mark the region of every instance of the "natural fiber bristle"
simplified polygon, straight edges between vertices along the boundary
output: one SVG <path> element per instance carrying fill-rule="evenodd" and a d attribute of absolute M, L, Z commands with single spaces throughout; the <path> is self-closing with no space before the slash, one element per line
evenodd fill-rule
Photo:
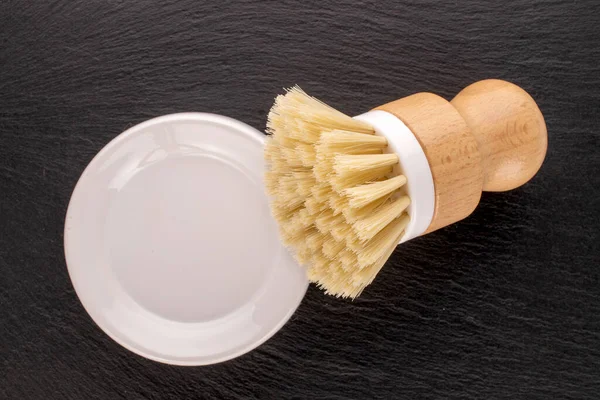
<path fill-rule="evenodd" d="M 353 225 L 354 231 L 359 240 L 364 241 L 371 239 L 391 222 L 400 216 L 406 209 L 410 203 L 410 200 L 406 195 L 388 202 L 368 216 L 363 219 L 356 221 Z"/>
<path fill-rule="evenodd" d="M 394 154 L 376 154 L 372 155 L 337 155 L 334 159 L 334 165 L 333 167 L 336 174 L 341 177 L 349 175 L 353 175 L 367 171 L 394 165 L 398 163 L 398 157 Z"/>
<path fill-rule="evenodd" d="M 366 123 L 354 119 L 344 114 L 308 95 L 297 86 L 287 91 L 286 95 L 276 97 L 275 103 L 268 116 L 267 131 L 275 136 L 282 135 L 306 143 L 315 143 L 319 138 L 322 131 L 339 129 L 365 133 L 373 133 L 373 128 Z"/>
<path fill-rule="evenodd" d="M 315 266 L 319 269 L 323 271 L 323 274 L 326 274 L 331 261 L 323 255 L 320 251 L 316 250 L 314 250 L 313 258 L 313 262 Z"/>
<path fill-rule="evenodd" d="M 292 217 L 288 219 L 285 225 L 282 230 L 283 230 L 284 234 L 288 236 L 293 241 L 295 237 L 303 233 L 306 229 L 298 218 L 298 214 L 296 213 Z"/>
<path fill-rule="evenodd" d="M 316 147 L 318 154 L 334 154 L 338 153 L 347 154 L 371 154 L 382 153 L 387 146 L 387 140 L 385 137 L 373 135 L 374 131 L 364 134 L 351 131 L 337 130 L 323 132 Z"/>
<path fill-rule="evenodd" d="M 359 220 L 366 218 L 374 212 L 380 207 L 384 205 L 392 196 L 391 194 L 386 196 L 382 197 L 363 207 L 359 208 L 349 208 L 344 211 L 344 216 L 347 222 L 351 223 L 351 224 Z"/>
<path fill-rule="evenodd" d="M 312 215 L 320 214 L 322 212 L 328 209 L 328 205 L 324 202 L 320 202 L 320 201 L 313 197 L 308 197 L 305 202 L 305 206 L 309 213 Z"/>
<path fill-rule="evenodd" d="M 329 184 L 325 183 L 326 184 L 319 184 L 314 186 L 311 191 L 312 198 L 320 202 L 327 202 L 331 194 L 332 190 L 331 186 Z"/>
<path fill-rule="evenodd" d="M 351 232 L 347 235 L 345 239 L 346 247 L 347 249 L 352 251 L 353 252 L 360 252 L 363 247 L 364 247 L 365 243 L 365 241 L 361 241 L 351 228 Z"/>
<path fill-rule="evenodd" d="M 315 185 L 316 181 L 313 174 L 309 171 L 305 172 L 298 172 L 294 173 L 293 178 L 295 182 L 296 186 L 296 191 L 298 195 L 304 198 L 310 196 L 311 190 Z"/>
<path fill-rule="evenodd" d="M 330 235 L 328 235 L 323 243 L 322 251 L 325 256 L 330 259 L 335 259 L 339 254 L 345 247 L 345 241 L 338 241 Z"/>
<path fill-rule="evenodd" d="M 327 157 L 328 156 L 323 156 L 317 153 L 316 162 L 313 168 L 313 172 L 316 178 L 319 183 L 328 184 L 330 178 L 332 173 L 333 165 L 334 159 L 333 161 L 333 156 Z"/>
<path fill-rule="evenodd" d="M 335 192 L 331 192 L 330 194 L 329 205 L 333 211 L 334 214 L 337 215 L 342 214 L 343 210 L 347 208 L 348 208 L 348 200 L 346 197 Z"/>
<path fill-rule="evenodd" d="M 307 228 L 311 226 L 314 222 L 314 217 L 309 213 L 308 209 L 304 208 L 297 213 L 297 217 L 298 217 L 300 222 L 304 228 Z"/>
<path fill-rule="evenodd" d="M 275 171 L 266 171 L 265 174 L 265 187 L 268 195 L 274 197 L 278 188 L 279 180 L 280 176 L 279 172 Z"/>
<path fill-rule="evenodd" d="M 315 228 L 311 228 L 307 233 L 305 238 L 306 244 L 311 251 L 315 252 L 321 250 L 325 236 Z"/>
<path fill-rule="evenodd" d="M 303 165 L 306 166 L 310 166 L 314 165 L 316 158 L 316 154 L 314 146 L 310 144 L 304 143 L 297 143 L 296 150 Z"/>
<path fill-rule="evenodd" d="M 265 177 L 266 191 L 271 198 L 272 213 L 279 225 L 283 243 L 292 248 L 296 261 L 306 266 L 309 279 L 331 295 L 355 298 L 371 282 L 382 267 L 402 236 L 409 220 L 406 209 L 411 202 L 405 193 L 406 178 L 396 173 L 399 161 L 397 156 L 388 152 L 386 138 L 375 134 L 374 128 L 366 123 L 350 117 L 309 96 L 295 86 L 284 95 L 277 97 L 268 117 L 267 130 L 271 135 L 265 145 L 265 159 L 267 166 Z"/>
<path fill-rule="evenodd" d="M 350 188 L 344 190 L 344 194 L 347 196 L 349 205 L 352 208 L 358 208 L 363 207 L 372 202 L 395 191 L 400 188 L 406 183 L 406 178 L 402 175 L 400 175 L 389 179 L 381 181 Z"/>
<path fill-rule="evenodd" d="M 266 161 L 270 163 L 275 157 L 279 157 L 280 153 L 280 149 L 278 144 L 273 137 L 268 137 L 265 143 L 264 150 L 264 157 Z"/>
<path fill-rule="evenodd" d="M 332 186 L 336 191 L 341 192 L 346 189 L 367 183 L 378 181 L 385 178 L 394 171 L 390 165 L 377 168 L 371 169 L 367 169 L 351 174 L 348 173 L 343 175 L 334 174 L 331 178 L 330 182 Z"/>
<path fill-rule="evenodd" d="M 352 226 L 350 225 L 344 221 L 338 224 L 330 230 L 330 233 L 336 240 L 341 241 L 345 241 L 347 236 L 352 233 Z"/>
<path fill-rule="evenodd" d="M 338 221 L 338 216 L 334 215 L 331 209 L 325 209 L 321 214 L 315 217 L 314 223 L 316 228 L 321 232 L 326 234 L 330 232 L 331 228 L 335 226 Z"/>
<path fill-rule="evenodd" d="M 285 229 L 281 229 L 280 234 L 282 238 L 283 243 L 287 246 L 293 247 L 295 249 L 304 249 L 304 244 L 301 239 L 303 232 L 299 231 L 290 232 L 289 226 Z"/>
<path fill-rule="evenodd" d="M 357 262 L 357 258 L 354 253 L 348 250 L 344 250 L 344 251 L 340 253 L 339 258 L 342 264 L 347 267 L 348 271 L 354 269 L 355 265 Z"/>
<path fill-rule="evenodd" d="M 312 251 L 309 251 L 311 250 L 307 248 L 303 248 L 301 249 L 297 249 L 295 255 L 296 260 L 297 260 L 300 265 L 305 265 L 309 264 L 312 258 Z"/>
<path fill-rule="evenodd" d="M 293 167 L 299 167 L 303 166 L 303 164 L 299 154 L 295 148 L 282 148 L 281 151 L 282 157 L 285 161 L 288 166 Z"/>
<path fill-rule="evenodd" d="M 385 253 L 390 246 L 395 246 L 398 242 L 409 220 L 408 216 L 404 214 L 404 216 L 395 220 L 376 235 L 364 245 L 360 252 L 357 252 L 357 256 L 358 262 L 361 267 L 365 267 L 374 263 Z"/>

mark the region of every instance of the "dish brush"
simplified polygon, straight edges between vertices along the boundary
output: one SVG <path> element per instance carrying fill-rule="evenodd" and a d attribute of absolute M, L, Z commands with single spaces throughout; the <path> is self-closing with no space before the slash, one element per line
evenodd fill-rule
<path fill-rule="evenodd" d="M 443 227 L 467 217 L 478 204 L 482 191 L 504 191 L 518 187 L 533 177 L 542 164 L 547 149 L 547 134 L 544 119 L 534 100 L 520 87 L 502 80 L 485 80 L 474 83 L 463 90 L 450 102 L 432 93 L 418 93 L 383 105 L 353 118 L 308 95 L 297 86 L 277 97 L 268 117 L 267 130 L 269 134 L 265 148 L 266 169 L 265 184 L 284 244 L 290 248 L 298 262 L 306 266 L 309 279 L 331 295 L 355 298 L 372 282 L 398 244 Z"/>

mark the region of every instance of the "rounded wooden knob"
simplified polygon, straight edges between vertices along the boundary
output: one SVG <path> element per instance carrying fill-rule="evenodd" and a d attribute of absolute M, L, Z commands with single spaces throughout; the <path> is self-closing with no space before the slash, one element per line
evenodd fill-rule
<path fill-rule="evenodd" d="M 534 100 L 526 91 L 511 83 L 500 80 L 485 80 L 474 83 L 462 90 L 451 102 L 467 124 L 478 145 L 484 176 L 483 191 L 505 191 L 521 186 L 534 176 L 541 166 L 547 150 L 547 131 L 543 116 Z"/>

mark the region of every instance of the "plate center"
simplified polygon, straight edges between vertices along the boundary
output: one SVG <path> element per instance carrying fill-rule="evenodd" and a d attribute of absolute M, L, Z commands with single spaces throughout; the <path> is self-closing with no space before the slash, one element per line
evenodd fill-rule
<path fill-rule="evenodd" d="M 268 228 L 264 224 L 268 210 L 263 204 L 265 199 L 261 189 L 241 170 L 220 155 L 205 154 L 199 151 L 196 155 L 173 155 L 135 172 L 114 194 L 106 223 L 106 249 L 113 271 L 122 287 L 140 306 L 167 319 L 184 322 L 200 322 L 212 320 L 227 315 L 249 301 L 260 288 L 268 271 L 274 265 L 273 252 L 269 251 Z"/>

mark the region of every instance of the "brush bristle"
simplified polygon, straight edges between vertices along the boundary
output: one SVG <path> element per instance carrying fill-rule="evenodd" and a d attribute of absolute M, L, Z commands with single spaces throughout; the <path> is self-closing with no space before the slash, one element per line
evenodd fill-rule
<path fill-rule="evenodd" d="M 355 298 L 371 283 L 390 255 L 403 234 L 409 220 L 406 210 L 410 202 L 405 192 L 406 177 L 395 173 L 399 157 L 387 152 L 387 141 L 385 137 L 375 135 L 375 131 L 369 124 L 352 118 L 309 96 L 298 87 L 294 87 L 285 94 L 277 97 L 268 117 L 267 131 L 270 135 L 265 145 L 265 158 L 267 165 L 265 180 L 266 190 L 272 201 L 272 212 L 279 225 L 283 243 L 291 248 L 298 262 L 306 266 L 308 278 L 331 295 Z"/>
<path fill-rule="evenodd" d="M 344 194 L 347 196 L 349 205 L 352 208 L 358 208 L 363 207 L 377 200 L 394 192 L 406 183 L 406 178 L 402 175 L 400 175 L 389 179 L 381 181 L 358 186 L 344 190 Z"/>

